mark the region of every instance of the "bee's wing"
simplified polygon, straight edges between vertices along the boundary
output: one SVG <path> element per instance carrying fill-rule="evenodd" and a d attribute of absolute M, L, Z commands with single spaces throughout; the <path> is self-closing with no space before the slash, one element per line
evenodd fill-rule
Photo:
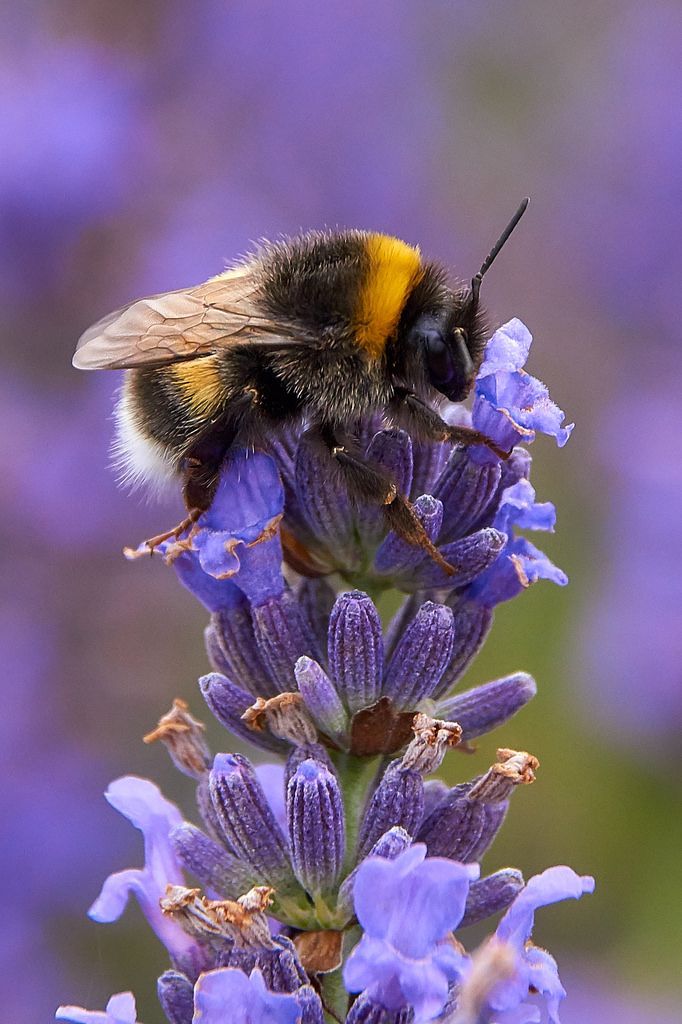
<path fill-rule="evenodd" d="M 108 315 L 89 328 L 80 338 L 73 359 L 73 365 L 79 369 L 117 369 L 141 366 L 152 367 L 211 354 L 224 345 L 255 339 L 266 341 L 270 337 L 276 336 L 279 344 L 284 343 L 283 332 L 259 311 L 255 299 L 257 284 L 255 277 L 248 267 L 241 267 L 195 287 L 161 294 L 138 300 Z"/>

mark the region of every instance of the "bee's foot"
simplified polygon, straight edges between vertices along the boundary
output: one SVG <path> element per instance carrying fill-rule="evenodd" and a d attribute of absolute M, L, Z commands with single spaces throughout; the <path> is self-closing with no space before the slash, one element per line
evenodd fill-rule
<path fill-rule="evenodd" d="M 167 541 L 172 540 L 179 541 L 180 537 L 192 527 L 202 513 L 202 510 L 198 508 L 193 508 L 183 520 L 171 529 L 143 541 L 137 549 L 125 548 L 123 553 L 129 558 L 138 558 L 145 554 L 153 555 L 155 550 L 161 545 Z"/>

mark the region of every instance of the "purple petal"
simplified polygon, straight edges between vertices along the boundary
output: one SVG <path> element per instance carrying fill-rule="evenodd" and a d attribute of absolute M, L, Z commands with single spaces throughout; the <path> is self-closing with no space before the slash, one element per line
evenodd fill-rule
<path fill-rule="evenodd" d="M 517 318 L 513 318 L 497 329 L 487 344 L 484 359 L 477 374 L 479 379 L 500 372 L 512 372 L 523 368 L 528 358 L 532 341 L 532 336 L 523 322 Z"/>
<path fill-rule="evenodd" d="M 569 437 L 574 425 L 563 427 L 564 414 L 550 399 L 546 386 L 523 370 L 532 339 L 527 329 L 519 320 L 514 319 L 499 329 L 488 344 L 485 359 L 478 374 L 472 420 L 474 426 L 494 439 L 502 446 L 510 449 L 521 440 L 533 441 L 536 430 L 554 437 L 559 447 L 563 446 Z"/>
<path fill-rule="evenodd" d="M 522 479 L 504 491 L 498 511 L 495 517 L 494 524 L 497 529 L 509 534 L 512 526 L 527 529 L 554 532 L 556 517 L 555 507 L 551 502 L 535 503 L 535 490 L 527 479 Z"/>
<path fill-rule="evenodd" d="M 125 907 L 130 893 L 135 895 L 150 925 L 172 955 L 180 957 L 194 949 L 195 943 L 173 920 L 163 915 L 159 906 L 159 899 L 165 891 L 167 884 L 185 884 L 182 870 L 170 840 L 170 831 L 182 823 L 182 817 L 176 806 L 166 800 L 155 785 L 145 779 L 129 776 L 117 780 L 111 784 L 105 795 L 109 803 L 143 832 L 145 844 L 145 869 L 129 869 L 110 875 L 105 882 L 100 894 L 89 910 L 89 917 L 100 922 L 110 922 L 119 918 Z"/>
<path fill-rule="evenodd" d="M 112 996 L 107 1004 L 106 1011 L 90 1011 L 74 1006 L 61 1006 L 56 1010 L 55 1020 L 66 1021 L 72 1024 L 137 1024 L 135 997 L 131 992 L 124 992 Z"/>
<path fill-rule="evenodd" d="M 391 861 L 380 858 L 369 858 L 363 862 L 356 876 L 354 891 L 356 914 L 365 931 L 374 937 L 388 939 L 404 956 L 417 957 L 425 955 L 435 943 L 458 925 L 463 914 L 470 881 L 478 877 L 478 865 L 464 865 L 441 858 L 426 858 L 426 846 L 418 843 Z"/>
<path fill-rule="evenodd" d="M 291 995 L 274 993 L 267 990 L 261 972 L 255 969 L 249 977 L 240 970 L 233 968 L 220 968 L 201 975 L 195 986 L 195 1024 L 224 1024 L 228 1021 L 232 1024 L 295 1024 L 299 1019 L 299 1008 L 295 998 Z"/>
<path fill-rule="evenodd" d="M 520 950 L 532 934 L 535 911 L 539 908 L 569 898 L 577 899 L 583 895 L 594 891 L 594 879 L 590 876 L 579 876 L 568 866 L 558 866 L 547 869 L 538 875 L 532 877 L 507 912 L 498 926 L 496 934 L 501 941 L 508 941 Z"/>
<path fill-rule="evenodd" d="M 204 570 L 200 562 L 198 553 L 193 551 L 184 551 L 171 562 L 180 582 L 211 612 L 216 612 L 236 606 L 243 600 L 240 590 L 229 579 L 217 579 Z"/>
<path fill-rule="evenodd" d="M 278 823 L 284 832 L 287 826 L 285 782 L 285 768 L 281 763 L 268 763 L 255 766 L 255 774 Z"/>
<path fill-rule="evenodd" d="M 252 602 L 258 603 L 280 593 L 284 586 L 281 571 L 282 554 L 277 522 L 283 511 L 283 492 L 275 463 L 270 457 L 258 452 L 250 454 L 238 450 L 224 464 L 211 507 L 200 516 L 192 533 L 192 543 L 204 571 L 218 579 L 232 579 Z"/>

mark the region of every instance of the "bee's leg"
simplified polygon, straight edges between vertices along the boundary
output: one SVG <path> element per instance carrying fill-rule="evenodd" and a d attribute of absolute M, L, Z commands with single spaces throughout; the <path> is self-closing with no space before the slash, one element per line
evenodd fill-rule
<path fill-rule="evenodd" d="M 416 395 L 407 391 L 397 392 L 396 398 L 389 408 L 395 419 L 421 440 L 429 441 L 446 441 L 467 446 L 476 445 L 486 445 L 499 459 L 507 460 L 512 453 L 501 448 L 490 438 L 475 429 L 462 425 L 449 425 L 432 409 Z"/>
<path fill-rule="evenodd" d="M 148 550 L 150 554 L 165 541 L 172 539 L 179 539 L 182 534 L 191 528 L 201 514 L 203 510 L 199 508 L 192 508 L 184 519 L 173 528 L 151 538 L 146 539 L 143 543 Z"/>
<path fill-rule="evenodd" d="M 412 504 L 405 496 L 399 494 L 395 484 L 389 477 L 348 450 L 337 438 L 331 428 L 321 427 L 320 434 L 332 458 L 342 474 L 351 499 L 357 502 L 364 502 L 382 506 L 388 525 L 397 535 L 410 544 L 424 549 L 447 575 L 453 575 L 457 569 L 446 561 L 429 537 Z"/>
<path fill-rule="evenodd" d="M 172 539 L 178 539 L 193 526 L 201 514 L 209 508 L 215 491 L 221 466 L 226 454 L 236 435 L 237 425 L 234 421 L 218 429 L 213 427 L 209 435 L 196 441 L 184 457 L 179 467 L 183 483 L 182 492 L 185 505 L 188 511 L 187 516 L 174 527 L 143 542 L 151 555 L 162 542 Z"/>

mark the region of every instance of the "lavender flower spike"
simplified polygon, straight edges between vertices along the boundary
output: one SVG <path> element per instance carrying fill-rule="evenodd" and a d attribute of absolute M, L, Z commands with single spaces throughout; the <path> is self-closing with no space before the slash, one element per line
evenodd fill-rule
<path fill-rule="evenodd" d="M 305 889 L 313 896 L 330 890 L 337 880 L 342 866 L 345 850 L 345 826 L 342 797 L 337 780 L 324 764 L 309 758 L 301 763 L 288 783 L 287 792 L 287 811 L 294 872 Z"/>
<path fill-rule="evenodd" d="M 173 957 L 180 959 L 194 950 L 196 944 L 181 928 L 161 913 L 159 901 L 168 884 L 183 884 L 185 879 L 169 838 L 170 831 L 182 823 L 182 817 L 178 809 L 163 797 L 158 788 L 147 780 L 128 775 L 111 783 L 105 795 L 109 803 L 143 832 L 145 843 L 145 867 L 141 869 L 130 869 L 109 876 L 105 882 L 100 894 L 89 910 L 89 917 L 100 922 L 110 922 L 118 919 L 124 911 L 130 893 L 135 895 L 148 922 Z"/>
<path fill-rule="evenodd" d="M 55 1019 L 59 1021 L 71 1022 L 71 1024 L 137 1024 L 136 1007 L 134 996 L 131 992 L 123 992 L 112 996 L 109 1000 L 105 1011 L 90 1011 L 74 1006 L 60 1006 L 56 1012 Z"/>

